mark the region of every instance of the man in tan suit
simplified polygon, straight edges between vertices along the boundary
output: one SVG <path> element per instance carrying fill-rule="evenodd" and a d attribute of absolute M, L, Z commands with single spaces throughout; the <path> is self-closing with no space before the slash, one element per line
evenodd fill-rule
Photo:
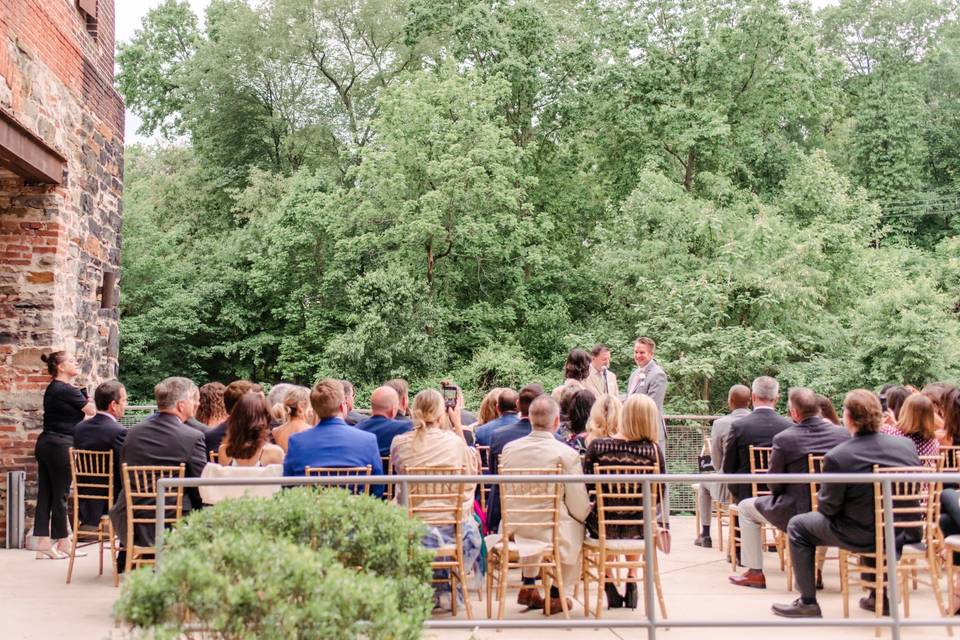
<path fill-rule="evenodd" d="M 611 354 L 610 349 L 602 344 L 598 344 L 591 350 L 592 358 L 588 377 L 583 382 L 585 387 L 593 392 L 598 399 L 603 394 L 618 396 L 619 392 L 616 375 L 609 368 Z"/>
<path fill-rule="evenodd" d="M 529 435 L 505 445 L 500 461 L 500 469 L 523 468 L 552 468 L 559 464 L 563 475 L 582 475 L 582 469 L 579 455 L 575 450 L 555 438 L 555 434 L 559 424 L 559 406 L 550 395 L 541 395 L 530 405 L 529 414 L 532 430 Z M 559 552 L 564 591 L 572 590 L 577 581 L 580 552 L 585 530 L 583 522 L 591 509 L 585 484 L 580 483 L 561 484 L 562 500 L 560 507 L 560 547 Z M 527 529 L 520 527 L 515 533 L 514 538 L 522 561 L 537 561 L 545 545 L 551 543 L 552 533 L 549 528 L 540 527 Z M 518 597 L 518 602 L 534 609 L 543 607 L 543 598 L 535 588 L 536 568 L 526 568 L 523 577 L 524 586 Z M 561 611 L 560 593 L 556 586 L 551 588 L 551 613 Z M 522 514 L 509 520 L 513 522 L 522 521 Z M 567 599 L 568 608 L 573 604 Z"/>

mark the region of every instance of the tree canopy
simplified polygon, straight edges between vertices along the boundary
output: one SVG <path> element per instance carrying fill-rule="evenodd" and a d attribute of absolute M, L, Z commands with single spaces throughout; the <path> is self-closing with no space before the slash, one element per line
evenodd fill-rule
<path fill-rule="evenodd" d="M 960 101 L 960 23 L 955 0 L 844 0 L 815 12 L 807 2 L 773 0 L 487 1 L 479 0 L 213 0 L 201 21 L 183 0 L 167 0 L 148 14 L 133 40 L 120 45 L 118 85 L 147 132 L 166 137 L 164 144 L 128 147 L 122 283 L 121 375 L 139 398 L 163 375 L 310 383 L 323 374 L 346 377 L 363 389 L 398 375 L 423 385 L 451 375 L 474 397 L 491 387 L 530 381 L 558 382 L 567 351 L 601 342 L 612 347 L 617 373 L 630 372 L 633 338 L 650 334 L 671 380 L 668 410 L 718 410 L 729 386 L 765 373 L 830 394 L 891 381 L 920 384 L 960 373 Z"/>

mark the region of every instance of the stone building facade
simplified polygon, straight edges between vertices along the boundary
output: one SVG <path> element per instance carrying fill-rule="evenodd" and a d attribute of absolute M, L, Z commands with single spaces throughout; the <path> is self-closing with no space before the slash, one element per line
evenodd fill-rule
<path fill-rule="evenodd" d="M 117 375 L 118 320 L 116 279 L 119 275 L 124 105 L 114 86 L 114 0 L 0 0 L 0 475 L 0 528 L 5 527 L 5 472 L 24 468 L 28 475 L 28 529 L 36 487 L 36 471 L 33 449 L 42 424 L 42 395 L 49 381 L 40 354 L 63 349 L 75 354 L 82 373 L 77 383 L 92 390 L 99 381 Z"/>

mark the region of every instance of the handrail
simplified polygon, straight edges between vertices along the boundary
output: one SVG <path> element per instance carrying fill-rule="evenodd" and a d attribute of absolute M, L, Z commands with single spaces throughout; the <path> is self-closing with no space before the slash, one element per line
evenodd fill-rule
<path fill-rule="evenodd" d="M 643 571 L 646 620 L 489 620 L 427 621 L 424 627 L 433 629 L 518 628 L 646 628 L 648 640 L 655 640 L 657 629 L 666 627 L 685 628 L 733 627 L 746 628 L 786 626 L 803 627 L 890 627 L 892 640 L 900 640 L 902 627 L 959 626 L 960 619 L 901 619 L 898 604 L 900 600 L 896 562 L 887 562 L 888 597 L 892 604 L 891 619 L 826 619 L 808 620 L 788 619 L 715 621 L 711 620 L 659 621 L 653 601 L 654 588 L 652 571 Z M 704 474 L 667 474 L 508 475 L 469 475 L 455 476 L 420 475 L 362 476 L 350 479 L 357 484 L 400 484 L 405 487 L 410 482 L 445 482 L 494 484 L 513 483 L 574 483 L 641 482 L 645 496 L 652 489 L 651 484 L 703 481 Z M 763 474 L 765 481 L 789 484 L 808 484 L 814 480 L 821 484 L 881 484 L 883 495 L 885 555 L 889 558 L 896 558 L 892 505 L 892 482 L 897 481 L 915 481 L 956 482 L 957 473 L 934 472 L 872 473 L 831 473 Z M 157 483 L 156 564 L 161 562 L 166 489 L 175 487 L 279 485 L 284 486 L 329 485 L 341 483 L 342 479 L 335 476 L 303 477 L 304 476 L 259 478 L 164 478 Z M 654 566 L 653 506 L 651 501 L 644 501 L 643 510 L 646 567 Z M 748 483 L 756 479 L 753 474 L 710 474 L 726 483 Z"/>

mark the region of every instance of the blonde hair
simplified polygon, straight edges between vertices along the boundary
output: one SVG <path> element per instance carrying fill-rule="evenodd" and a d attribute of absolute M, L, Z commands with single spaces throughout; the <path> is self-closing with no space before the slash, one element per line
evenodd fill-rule
<path fill-rule="evenodd" d="M 432 426 L 443 425 L 445 416 L 445 408 L 443 396 L 437 390 L 428 388 L 421 391 L 415 396 L 411 409 L 412 424 L 416 439 L 422 437 L 427 428 Z"/>
<path fill-rule="evenodd" d="M 644 441 L 657 442 L 659 433 L 659 412 L 653 399 L 644 394 L 633 394 L 623 404 L 619 429 L 622 437 L 629 441 Z"/>
<path fill-rule="evenodd" d="M 280 407 L 282 411 L 281 419 L 285 422 L 289 421 L 293 418 L 305 419 L 305 413 L 310 410 L 310 390 L 305 387 L 295 386 L 283 395 L 282 402 L 274 405 L 274 408 Z M 302 412 L 301 409 L 305 404 L 308 409 Z"/>
<path fill-rule="evenodd" d="M 897 425 L 901 432 L 907 435 L 917 435 L 926 440 L 936 437 L 936 407 L 934 401 L 924 394 L 912 394 L 905 401 L 901 408 Z"/>
<path fill-rule="evenodd" d="M 499 387 L 491 390 L 485 395 L 480 405 L 477 421 L 478 425 L 486 424 L 497 417 L 498 405 L 499 397 L 505 389 Z"/>
<path fill-rule="evenodd" d="M 622 404 L 616 396 L 602 393 L 593 406 L 587 424 L 587 439 L 592 441 L 594 439 L 611 437 L 619 431 L 622 409 Z"/>

